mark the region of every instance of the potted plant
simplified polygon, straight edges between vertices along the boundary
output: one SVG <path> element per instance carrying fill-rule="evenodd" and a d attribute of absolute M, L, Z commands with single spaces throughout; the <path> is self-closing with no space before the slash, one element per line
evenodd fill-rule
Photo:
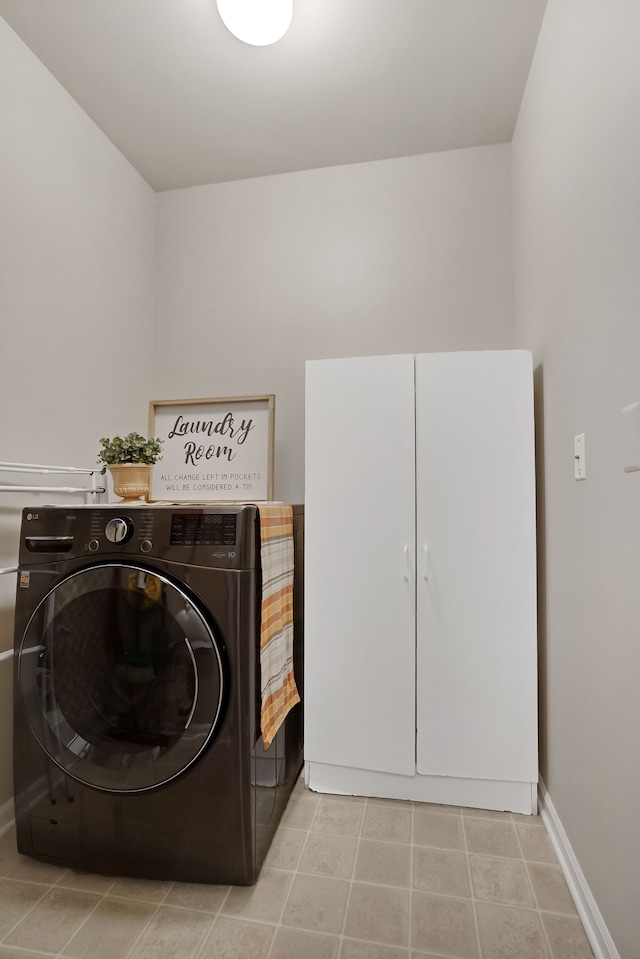
<path fill-rule="evenodd" d="M 162 457 L 162 442 L 159 438 L 148 439 L 136 432 L 132 432 L 123 437 L 100 438 L 101 447 L 97 462 L 105 464 L 112 476 L 114 493 L 128 503 L 134 503 L 141 498 L 147 499 L 149 491 L 152 466 Z"/>

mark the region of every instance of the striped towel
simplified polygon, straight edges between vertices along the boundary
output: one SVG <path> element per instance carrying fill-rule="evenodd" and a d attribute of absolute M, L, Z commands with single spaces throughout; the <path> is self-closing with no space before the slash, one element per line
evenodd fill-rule
<path fill-rule="evenodd" d="M 261 547 L 262 589 L 260 643 L 261 673 L 261 727 L 264 749 L 268 748 L 289 711 L 300 699 L 296 686 L 293 667 L 293 582 L 294 562 L 293 539 L 293 511 L 290 505 L 282 503 L 259 503 Z"/>

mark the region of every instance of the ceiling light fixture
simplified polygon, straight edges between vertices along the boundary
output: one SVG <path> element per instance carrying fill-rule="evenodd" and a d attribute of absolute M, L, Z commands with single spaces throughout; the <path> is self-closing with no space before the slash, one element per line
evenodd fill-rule
<path fill-rule="evenodd" d="M 216 0 L 220 17 L 229 31 L 240 40 L 251 45 L 262 46 L 273 44 L 284 36 L 291 24 L 293 8 L 293 0 Z"/>

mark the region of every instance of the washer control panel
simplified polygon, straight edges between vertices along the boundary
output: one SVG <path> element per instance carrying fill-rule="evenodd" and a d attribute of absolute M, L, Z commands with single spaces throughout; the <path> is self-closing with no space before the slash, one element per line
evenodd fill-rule
<path fill-rule="evenodd" d="M 90 556 L 93 563 L 136 556 L 199 567 L 235 570 L 253 569 L 259 542 L 259 508 L 254 504 L 158 504 L 147 507 L 128 507 L 122 503 L 74 508 L 50 506 L 23 511 L 23 525 L 20 549 L 20 563 L 45 563 L 57 558 L 75 560 Z"/>
<path fill-rule="evenodd" d="M 112 545 L 117 548 L 127 547 L 126 552 L 151 551 L 151 546 L 146 550 L 142 550 L 142 542 L 153 543 L 154 521 L 152 511 L 139 509 L 129 512 L 122 512 L 114 506 L 107 511 L 101 508 L 94 508 L 87 512 L 89 548 L 92 552 L 97 549 L 90 544 L 96 542 L 100 551 L 110 549 Z M 82 523 L 84 514 L 79 517 Z"/>

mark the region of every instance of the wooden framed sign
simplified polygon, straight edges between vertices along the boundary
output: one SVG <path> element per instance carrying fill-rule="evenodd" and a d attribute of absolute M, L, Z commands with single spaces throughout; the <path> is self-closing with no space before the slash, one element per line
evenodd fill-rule
<path fill-rule="evenodd" d="M 162 458 L 153 468 L 150 501 L 191 502 L 225 501 L 230 502 L 273 500 L 273 475 L 275 394 L 265 396 L 151 401 L 149 409 L 149 435 L 163 440 Z"/>

